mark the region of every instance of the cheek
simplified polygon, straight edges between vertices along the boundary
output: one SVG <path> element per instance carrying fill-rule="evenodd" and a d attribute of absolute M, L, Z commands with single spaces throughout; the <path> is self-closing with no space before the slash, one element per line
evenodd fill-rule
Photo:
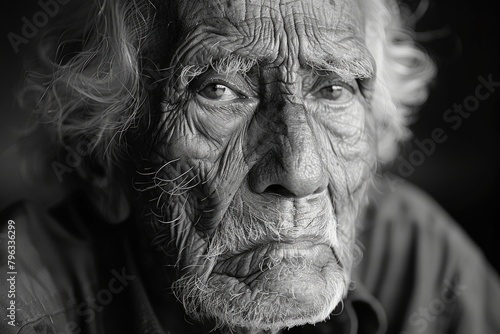
<path fill-rule="evenodd" d="M 162 156 L 172 160 L 177 159 L 188 163 L 200 160 L 208 161 L 213 160 L 218 148 L 217 142 L 221 140 L 220 137 L 215 140 L 210 140 L 206 133 L 206 126 L 193 110 L 190 102 L 178 110 L 174 110 L 166 113 L 161 123 L 161 127 L 158 131 L 161 133 L 160 138 L 157 142 L 157 151 L 160 151 Z"/>
<path fill-rule="evenodd" d="M 167 147 L 167 153 L 169 157 L 190 160 L 202 160 L 215 164 L 221 157 L 227 149 L 229 145 L 235 145 L 236 141 L 233 139 L 239 135 L 246 126 L 249 121 L 253 109 L 247 104 L 235 105 L 230 108 L 226 106 L 217 106 L 212 107 L 200 105 L 195 98 L 191 98 L 189 102 L 182 107 L 182 110 L 174 111 L 166 116 L 164 122 L 164 138 L 162 141 Z M 233 147 L 233 149 L 238 149 L 241 147 Z"/>
<path fill-rule="evenodd" d="M 252 100 L 244 103 L 233 103 L 229 106 L 225 105 L 210 106 L 202 105 L 194 98 L 189 104 L 187 109 L 187 113 L 193 125 L 189 129 L 197 135 L 200 141 L 212 148 L 211 155 L 206 157 L 205 166 L 210 169 L 206 171 L 208 174 L 206 180 L 213 190 L 218 190 L 220 197 L 224 191 L 226 195 L 235 193 L 235 189 L 239 187 L 248 170 L 248 167 L 243 157 L 243 147 L 244 139 L 247 135 L 247 129 L 255 109 L 255 104 Z"/>
<path fill-rule="evenodd" d="M 157 233 L 154 238 L 161 247 L 175 248 L 171 250 L 180 264 L 194 264 L 204 260 L 199 255 L 205 252 L 206 241 L 222 218 L 232 198 L 244 180 L 247 172 L 241 148 L 242 139 L 245 135 L 246 117 L 223 117 L 224 109 L 213 110 L 201 109 L 192 101 L 180 111 L 166 112 L 162 124 L 162 135 L 148 160 L 153 164 L 146 166 L 140 176 L 144 188 L 148 188 L 147 197 L 148 208 L 152 213 Z"/>
<path fill-rule="evenodd" d="M 338 190 L 343 188 L 346 192 L 360 186 L 362 182 L 370 176 L 376 162 L 375 149 L 375 143 L 372 130 L 372 127 L 365 109 L 361 104 L 355 103 L 351 107 L 341 111 L 325 111 L 314 114 L 315 121 L 314 130 L 317 134 L 318 146 L 322 148 L 322 156 L 333 180 L 332 181 Z"/>
<path fill-rule="evenodd" d="M 241 139 L 245 132 L 246 119 L 242 117 L 228 117 L 228 113 L 235 111 L 222 108 L 211 110 L 199 107 L 195 101 L 189 101 L 182 111 L 175 111 L 166 114 L 163 122 L 162 137 L 158 142 L 151 159 L 153 166 L 149 177 L 155 178 L 154 196 L 167 204 L 163 207 L 169 207 L 164 211 L 180 210 L 183 214 L 168 219 L 172 220 L 179 217 L 194 224 L 199 231 L 210 231 L 223 214 L 228 201 L 236 192 L 243 182 L 247 169 L 242 156 Z M 170 212 L 163 212 L 163 215 L 171 215 Z"/>

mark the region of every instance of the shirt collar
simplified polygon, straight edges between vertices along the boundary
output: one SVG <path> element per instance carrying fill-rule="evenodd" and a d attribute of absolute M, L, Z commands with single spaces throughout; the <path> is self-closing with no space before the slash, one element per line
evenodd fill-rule
<path fill-rule="evenodd" d="M 348 334 L 354 333 L 365 334 L 382 334 L 387 332 L 387 318 L 383 307 L 379 301 L 361 284 L 357 284 L 356 288 L 350 293 L 349 299 L 355 314 L 355 318 L 353 318 L 352 323 L 356 322 L 357 331 L 352 331 Z"/>
<path fill-rule="evenodd" d="M 387 322 L 385 312 L 381 305 L 369 291 L 361 285 L 357 284 L 356 288 L 350 291 L 347 298 L 333 311 L 330 319 L 320 323 L 315 324 L 311 329 L 303 332 L 321 334 L 326 333 L 349 334 L 384 334 L 387 330 Z M 290 333 L 303 333 L 300 329 L 296 330 L 291 329 Z"/>

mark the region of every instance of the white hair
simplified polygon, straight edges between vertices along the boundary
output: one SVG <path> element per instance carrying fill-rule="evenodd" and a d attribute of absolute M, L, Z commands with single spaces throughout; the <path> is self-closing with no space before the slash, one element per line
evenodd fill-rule
<path fill-rule="evenodd" d="M 146 61 L 151 61 L 145 53 L 151 48 L 149 36 L 155 21 L 155 7 L 147 0 L 101 0 L 99 6 L 92 2 L 83 2 L 66 17 L 46 32 L 40 42 L 38 50 L 38 66 L 32 69 L 20 96 L 23 103 L 34 109 L 57 145 L 63 147 L 83 139 L 93 144 L 94 151 L 104 156 L 110 164 L 117 164 L 123 155 L 124 133 L 132 126 L 136 126 L 141 118 L 147 117 L 148 101 L 148 91 L 145 83 L 158 69 L 144 71 Z M 371 104 L 371 109 L 375 117 L 378 137 L 378 157 L 380 162 L 388 162 L 397 155 L 398 142 L 408 137 L 409 132 L 407 127 L 414 110 L 426 100 L 428 85 L 435 73 L 435 67 L 428 55 L 413 41 L 411 27 L 406 26 L 399 7 L 395 0 L 364 0 L 360 2 L 366 16 L 366 44 L 376 62 L 376 75 Z"/>

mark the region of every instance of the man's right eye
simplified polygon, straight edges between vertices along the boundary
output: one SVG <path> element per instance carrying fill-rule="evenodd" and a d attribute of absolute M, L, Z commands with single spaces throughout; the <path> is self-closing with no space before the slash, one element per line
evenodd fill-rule
<path fill-rule="evenodd" d="M 242 98 L 235 91 L 228 87 L 222 84 L 218 83 L 210 83 L 202 88 L 197 92 L 199 95 L 207 99 L 216 101 L 220 101 L 224 102 L 238 99 Z"/>

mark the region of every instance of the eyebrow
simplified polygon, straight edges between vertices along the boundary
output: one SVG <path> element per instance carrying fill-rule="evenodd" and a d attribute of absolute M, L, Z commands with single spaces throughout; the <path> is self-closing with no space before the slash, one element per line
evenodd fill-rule
<path fill-rule="evenodd" d="M 309 59 L 305 61 L 306 65 L 305 67 L 309 68 L 315 73 L 319 75 L 324 75 L 325 72 L 332 72 L 337 74 L 341 77 L 348 79 L 362 79 L 373 78 L 375 73 L 375 63 L 373 58 L 370 56 L 368 57 L 358 57 L 350 59 L 332 57 L 328 59 Z"/>
<path fill-rule="evenodd" d="M 217 73 L 222 74 L 235 73 L 239 73 L 244 74 L 250 71 L 259 61 L 255 58 L 251 58 L 243 57 L 236 55 L 231 54 L 225 57 L 224 57 L 212 62 L 211 66 Z"/>
<path fill-rule="evenodd" d="M 250 71 L 255 66 L 260 64 L 273 62 L 270 57 L 262 57 L 258 58 L 243 56 L 233 53 L 225 49 L 220 49 L 215 46 L 211 49 L 212 54 L 206 57 L 198 60 L 198 64 L 182 65 L 180 70 L 179 79 L 183 85 L 189 84 L 191 80 L 210 69 L 212 69 L 219 74 L 232 74 L 237 73 L 244 75 Z M 335 55 L 331 53 L 325 58 L 317 57 L 303 57 L 300 59 L 301 67 L 309 69 L 318 75 L 325 75 L 325 73 L 334 73 L 345 79 L 360 79 L 373 78 L 375 73 L 375 61 L 369 52 L 365 48 L 361 54 L 356 57 L 346 57 L 343 55 Z"/>
<path fill-rule="evenodd" d="M 179 79 L 182 85 L 188 85 L 193 79 L 211 68 L 216 72 L 220 74 L 228 74 L 226 75 L 237 73 L 244 75 L 250 71 L 258 62 L 258 60 L 254 58 L 248 58 L 233 54 L 231 54 L 218 58 L 209 55 L 207 60 L 203 61 L 201 65 L 181 65 Z"/>

